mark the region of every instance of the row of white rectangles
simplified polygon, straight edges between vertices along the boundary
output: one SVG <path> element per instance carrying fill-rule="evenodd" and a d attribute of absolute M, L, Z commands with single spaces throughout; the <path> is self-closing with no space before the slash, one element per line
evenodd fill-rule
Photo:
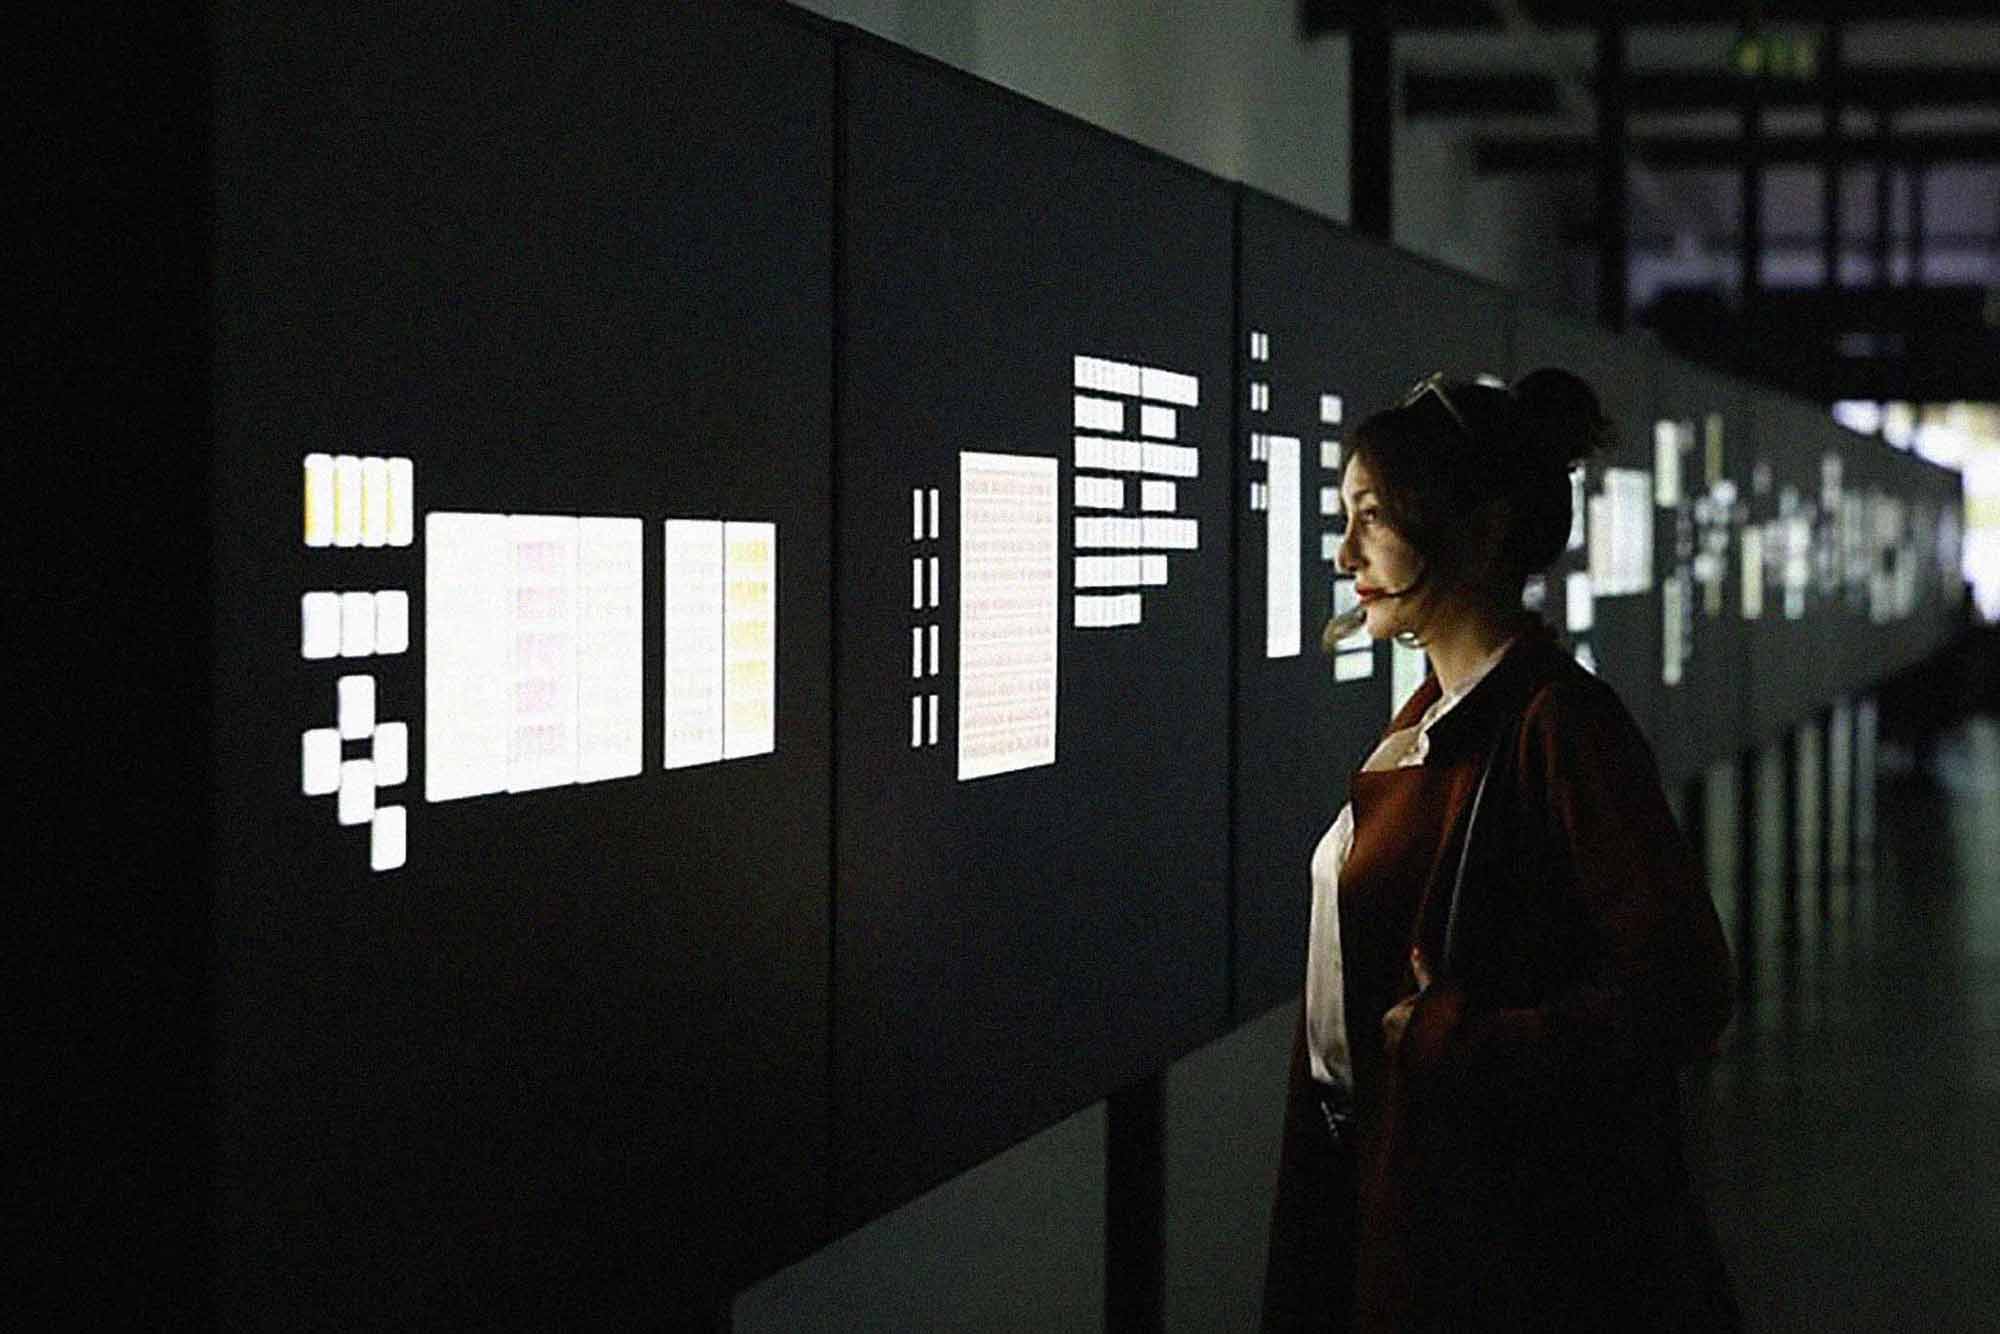
<path fill-rule="evenodd" d="M 307 547 L 371 547 L 411 545 L 414 534 L 414 491 L 413 464 L 410 459 L 313 454 L 304 459 L 304 542 Z"/>
<path fill-rule="evenodd" d="M 1077 389 L 1148 399 L 1189 407 L 1199 406 L 1199 382 L 1198 377 L 1157 368 L 1143 367 L 1101 358 L 1078 356 L 1074 358 L 1074 384 Z"/>
<path fill-rule="evenodd" d="M 1122 479 L 1078 475 L 1075 479 L 1075 505 L 1080 508 L 1120 510 L 1124 508 L 1126 500 L 1126 485 Z M 1149 512 L 1172 513 L 1177 507 L 1177 482 L 1148 480 L 1140 481 L 1140 509 Z"/>
<path fill-rule="evenodd" d="M 1124 435 L 1127 429 L 1126 403 L 1118 400 L 1078 395 L 1074 399 L 1074 426 L 1080 430 Z M 1178 414 L 1175 408 L 1157 404 L 1144 403 L 1139 405 L 1139 435 L 1158 440 L 1172 441 L 1177 438 Z"/>
<path fill-rule="evenodd" d="M 939 696 L 934 694 L 926 696 L 913 696 L 911 700 L 911 747 L 934 746 L 938 743 L 938 722 Z"/>
<path fill-rule="evenodd" d="M 938 539 L 940 528 L 940 494 L 938 488 L 914 488 L 912 492 L 912 525 L 911 540 Z"/>
<path fill-rule="evenodd" d="M 1194 478 L 1199 474 L 1199 458 L 1196 448 L 1125 439 L 1079 435 L 1074 437 L 1075 463 L 1076 468 L 1118 472 L 1154 473 L 1172 477 Z"/>
<path fill-rule="evenodd" d="M 432 513 L 426 521 L 426 799 L 436 801 L 633 776 L 640 772 L 643 723 L 643 522 L 637 518 Z M 765 753 L 775 748 L 776 530 L 773 524 L 670 519 L 665 526 L 665 698 L 663 764 L 671 768 Z"/>
<path fill-rule="evenodd" d="M 301 655 L 307 659 L 401 654 L 409 648 L 409 595 L 403 590 L 385 590 L 377 592 L 310 592 L 301 598 Z"/>
<path fill-rule="evenodd" d="M 1080 556 L 1075 559 L 1075 587 L 1080 588 L 1163 586 L 1168 583 L 1168 556 L 1151 554 L 1120 556 Z"/>
<path fill-rule="evenodd" d="M 1077 517 L 1075 521 L 1075 547 L 1080 548 L 1140 548 L 1193 550 L 1198 548 L 1199 521 L 1191 518 L 1137 517 Z"/>
<path fill-rule="evenodd" d="M 1341 469 L 1341 448 L 1339 440 L 1323 439 L 1319 443 L 1320 466 L 1326 470 L 1337 472 Z M 1254 432 L 1251 437 L 1251 462 L 1269 462 L 1270 442 L 1275 439 L 1297 439 L 1293 437 L 1280 437 Z"/>
<path fill-rule="evenodd" d="M 1141 624 L 1142 598 L 1139 593 L 1104 596 L 1077 595 L 1074 600 L 1074 625 L 1079 628 L 1113 628 Z"/>

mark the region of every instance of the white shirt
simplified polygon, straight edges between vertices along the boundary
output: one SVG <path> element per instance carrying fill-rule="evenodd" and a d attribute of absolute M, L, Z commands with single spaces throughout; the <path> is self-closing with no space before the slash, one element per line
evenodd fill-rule
<path fill-rule="evenodd" d="M 1344 1011 L 1343 974 L 1337 901 L 1338 879 L 1354 841 L 1352 801 L 1346 802 L 1311 856 L 1312 900 L 1305 985 L 1306 1042 L 1312 1077 L 1322 1083 L 1351 1087 L 1352 1073 Z M 1480 663 L 1455 689 L 1444 691 L 1414 725 L 1392 732 L 1381 741 L 1363 765 L 1363 772 L 1422 766 L 1429 751 L 1429 729 L 1475 688 L 1502 658 L 1515 641 L 1511 639 Z"/>

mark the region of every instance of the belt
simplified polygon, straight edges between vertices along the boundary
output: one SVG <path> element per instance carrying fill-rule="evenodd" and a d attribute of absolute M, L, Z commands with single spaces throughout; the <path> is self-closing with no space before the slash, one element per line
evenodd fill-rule
<path fill-rule="evenodd" d="M 1333 1140 L 1344 1145 L 1353 1133 L 1355 1118 L 1351 1091 L 1339 1085 L 1321 1083 L 1315 1080 L 1313 1090 L 1315 1102 Z"/>

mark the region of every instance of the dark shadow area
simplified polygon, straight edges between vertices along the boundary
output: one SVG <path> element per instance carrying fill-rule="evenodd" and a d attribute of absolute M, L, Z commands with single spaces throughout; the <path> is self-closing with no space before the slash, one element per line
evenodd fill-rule
<path fill-rule="evenodd" d="M 1858 858 L 1850 865 L 1840 838 L 1822 885 L 1809 878 L 1796 898 L 1803 920 L 1762 926 L 1764 936 L 1801 942 L 1753 972 L 1720 1058 L 1692 1078 L 1691 1147 L 1753 1331 L 1988 1330 L 2000 1303 L 2000 1156 L 1993 1153 L 1995 1096 L 2000 1093 L 2000 713 L 1994 697 L 1996 637 L 1983 628 L 1966 632 L 1951 649 L 1889 683 L 1880 696 L 1879 768 L 1870 801 L 1867 758 L 1858 767 L 1862 791 L 1831 803 L 1837 830 L 1858 816 Z M 1770 880 L 1773 858 L 1759 857 L 1753 898 L 1762 905 L 1789 901 Z M 1726 876 L 1716 882 L 1716 895 L 1737 892 Z"/>

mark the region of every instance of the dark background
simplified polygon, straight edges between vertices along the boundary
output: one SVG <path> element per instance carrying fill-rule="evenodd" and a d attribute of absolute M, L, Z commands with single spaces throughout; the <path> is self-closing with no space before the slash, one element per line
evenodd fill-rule
<path fill-rule="evenodd" d="M 1228 737 L 1230 191 L 1217 181 L 889 47 L 871 43 L 843 51 L 842 329 L 836 790 L 835 1173 L 838 1221 L 853 1225 L 1018 1141 L 1225 1030 L 1227 1004 Z M 1056 764 L 959 783 L 956 758 L 958 456 L 964 450 L 1059 458 L 1059 665 Z M 1199 476 L 1177 479 L 1179 515 L 1199 520 L 1199 549 L 1169 552 L 1169 584 L 1143 589 L 1143 623 L 1128 628 L 1073 628 L 1073 522 L 1073 491 L 1073 358 L 1082 354 L 1199 376 L 1200 405 L 1178 409 L 1179 444 L 1200 450 Z M 909 748 L 909 492 L 941 488 L 943 579 L 942 627 L 940 746 Z M 1126 512 L 1137 514 L 1137 475 L 1128 475 Z"/>
<path fill-rule="evenodd" d="M 1651 415 L 1727 414 L 1727 466 L 1747 498 L 1757 451 L 1816 498 L 1821 451 L 1847 458 L 1846 483 L 1955 503 L 1958 479 L 1745 386 L 1522 310 L 1509 298 L 845 29 L 765 6 L 622 7 L 504 20 L 422 3 L 380 12 L 222 5 L 201 23 L 48 38 L 85 78 L 50 81 L 27 145 L 52 183 L 20 383 L 60 424 L 30 439 L 79 496 L 9 536 L 34 598 L 29 767 L 15 777 L 43 950 L 20 1135 L 33 1216 L 16 1234 L 50 1301 L 151 1324 L 620 1323 L 702 1307 L 1293 995 L 1302 966 L 1306 858 L 1388 710 L 1388 656 L 1367 685 L 1335 687 L 1314 642 L 1326 595 L 1317 539 L 1317 393 L 1343 392 L 1350 426 L 1419 376 L 1573 360 L 1633 427 L 1634 462 L 1649 467 Z M 938 749 L 907 749 L 907 499 L 915 485 L 945 492 L 945 663 L 955 662 L 955 454 L 966 448 L 1070 457 L 1071 358 L 1081 352 L 1198 373 L 1204 402 L 1181 419 L 1204 464 L 1179 490 L 1203 533 L 1132 630 L 1073 631 L 1066 535 L 1057 765 L 959 785 L 949 673 Z M 434 805 L 421 801 L 422 548 L 306 551 L 298 540 L 299 461 L 310 451 L 412 456 L 420 509 L 633 515 L 647 522 L 645 772 L 628 780 Z M 1657 587 L 1628 643 L 1598 605 L 1598 661 L 1648 723 L 1668 783 L 1933 650 L 1951 623 L 1948 580 L 1925 568 L 1917 614 L 1886 628 L 1817 595 L 1805 624 L 1741 623 L 1732 560 L 1721 619 L 1699 616 L 1686 685 L 1643 699 L 1659 668 Z M 659 769 L 660 521 L 672 516 L 773 520 L 780 531 L 778 750 L 693 771 Z M 365 836 L 298 791 L 298 732 L 330 721 L 336 664 L 299 659 L 298 595 L 347 586 L 412 588 L 412 651 L 366 664 L 413 733 L 408 867 L 368 873 Z M 1247 329 L 1272 335 L 1270 430 L 1303 440 L 1304 654 L 1263 659 L 1261 517 L 1248 514 Z"/>
<path fill-rule="evenodd" d="M 825 1098 L 795 1094 L 823 1082 L 828 1038 L 831 722 L 832 43 L 799 26 L 697 6 L 599 7 L 533 16 L 459 7 L 268 9 L 225 7 L 218 25 L 215 544 L 217 588 L 217 1096 L 224 1322 L 462 1320 L 659 1305 L 798 1255 L 824 1231 Z M 423 793 L 423 523 L 411 548 L 305 550 L 299 539 L 300 460 L 314 451 L 413 457 L 418 509 L 642 517 L 646 558 L 644 768 L 636 778 L 431 804 Z M 778 744 L 774 755 L 662 771 L 662 521 L 672 516 L 768 520 L 778 525 Z M 377 676 L 379 716 L 411 721 L 412 775 L 379 798 L 409 809 L 409 864 L 381 876 L 367 871 L 367 830 L 337 828 L 330 799 L 298 796 L 298 732 L 330 722 L 334 678 L 349 670 Z M 413 590 L 411 651 L 398 657 L 304 662 L 296 648 L 301 591 L 400 586 Z"/>

